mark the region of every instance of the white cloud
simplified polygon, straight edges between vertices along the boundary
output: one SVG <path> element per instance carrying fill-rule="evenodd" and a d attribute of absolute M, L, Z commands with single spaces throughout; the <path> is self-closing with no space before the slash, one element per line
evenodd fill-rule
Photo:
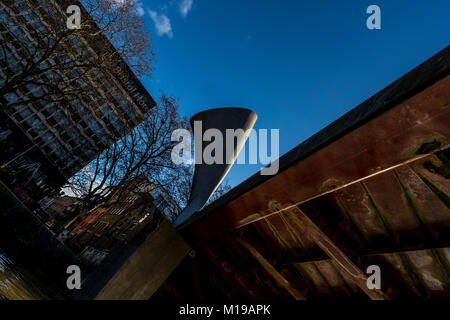
<path fill-rule="evenodd" d="M 155 25 L 156 30 L 158 35 L 161 36 L 166 35 L 170 38 L 174 37 L 173 36 L 170 20 L 166 15 L 162 14 L 158 14 L 157 12 L 150 10 L 148 10 L 148 12 Z"/>
<path fill-rule="evenodd" d="M 182 16 L 185 17 L 186 17 L 191 9 L 193 4 L 193 0 L 181 0 L 181 1 L 179 4 L 179 10 Z"/>
<path fill-rule="evenodd" d="M 138 16 L 143 16 L 145 13 L 143 6 L 141 2 L 137 2 L 136 7 L 136 11 Z"/>
<path fill-rule="evenodd" d="M 143 16 L 145 13 L 143 6 L 143 5 L 140 1 L 136 1 L 135 7 L 137 15 L 139 16 Z M 118 7 L 120 7 L 124 5 L 128 0 L 109 0 L 113 3 L 112 4 Z"/>

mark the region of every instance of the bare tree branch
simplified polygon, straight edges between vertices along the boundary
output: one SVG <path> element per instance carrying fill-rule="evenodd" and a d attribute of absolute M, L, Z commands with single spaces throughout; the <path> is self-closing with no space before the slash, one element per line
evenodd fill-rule
<path fill-rule="evenodd" d="M 32 12 L 24 16 L 18 10 L 13 0 L 4 0 L 0 5 L 0 13 L 7 16 L 0 23 L 9 24 L 7 30 L 12 30 L 1 39 L 0 79 L 0 111 L 41 100 L 47 103 L 69 101 L 85 93 L 87 89 L 77 83 L 88 77 L 94 77 L 100 73 L 106 76 L 120 77 L 128 66 L 138 77 L 151 75 L 154 56 L 150 33 L 145 29 L 143 19 L 137 14 L 136 7 L 137 1 L 83 0 L 82 18 L 81 29 L 67 29 L 66 1 L 42 1 L 28 0 L 27 10 Z M 43 93 L 40 97 L 24 94 L 22 88 L 32 83 L 39 86 Z M 7 99 L 14 95 L 16 99 Z M 73 77 L 71 73 L 79 73 Z"/>
<path fill-rule="evenodd" d="M 174 184 L 190 180 L 189 178 L 185 179 L 185 175 L 190 173 L 182 166 L 174 165 L 171 159 L 171 151 L 174 145 L 171 139 L 171 134 L 175 129 L 184 128 L 189 129 L 189 124 L 186 118 L 181 117 L 178 112 L 178 104 L 174 97 L 163 94 L 160 98 L 158 104 L 150 112 L 144 122 L 127 135 L 115 143 L 74 176 L 65 187 L 70 189 L 80 200 L 82 207 L 86 209 L 93 208 L 97 206 L 110 206 L 121 201 L 122 194 L 139 175 L 146 175 L 150 181 L 156 181 L 169 192 L 172 196 L 177 197 L 176 188 L 169 186 Z M 188 185 L 182 187 L 190 189 L 190 181 Z M 113 197 L 115 201 L 111 201 Z"/>

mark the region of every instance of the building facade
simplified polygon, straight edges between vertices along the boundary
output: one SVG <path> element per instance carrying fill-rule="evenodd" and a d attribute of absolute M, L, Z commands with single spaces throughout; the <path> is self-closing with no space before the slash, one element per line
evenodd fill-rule
<path fill-rule="evenodd" d="M 136 178 L 127 191 L 117 192 L 107 203 L 95 208 L 87 213 L 83 214 L 68 227 L 59 234 L 59 239 L 65 242 L 68 247 L 87 263 L 97 264 L 115 247 L 120 243 L 129 243 L 137 246 L 153 231 L 162 219 L 170 219 L 176 215 L 168 194 L 163 196 L 164 190 L 155 183 L 149 182 L 147 178 L 143 175 Z"/>
<path fill-rule="evenodd" d="M 4 96 L 0 96 L 0 102 L 4 107 L 24 96 L 36 98 L 33 102 L 0 111 L 0 146 L 3 150 L 0 156 L 0 179 L 12 189 L 26 205 L 32 206 L 35 202 L 61 186 L 73 175 L 109 146 L 144 120 L 148 112 L 155 104 L 153 99 L 128 67 L 123 63 L 120 68 L 121 72 L 110 72 L 97 70 L 94 75 L 79 76 L 83 72 L 75 68 L 67 73 L 44 74 L 38 81 L 50 81 L 45 77 L 54 76 L 65 78 L 78 76 L 77 85 L 83 88 L 83 93 L 70 101 L 53 103 L 39 100 L 46 88 L 32 83 Z M 8 4 L 0 2 L 0 41 L 2 48 L 8 52 L 8 59 L 0 59 L 0 89 L 6 78 L 21 70 L 22 52 L 20 45 L 27 40 L 32 47 L 39 34 L 47 34 L 45 17 L 37 10 L 32 9 L 37 1 L 29 0 L 9 0 Z M 88 42 L 81 38 L 74 37 L 71 48 L 67 48 L 67 56 L 76 50 L 83 50 L 91 54 L 95 54 Z M 47 1 L 54 4 L 55 12 L 64 16 L 66 11 L 56 2 Z"/>
<path fill-rule="evenodd" d="M 68 222 L 69 223 L 74 217 L 75 219 L 76 209 L 78 205 L 78 198 L 65 195 L 61 196 L 48 196 L 42 199 L 38 202 L 39 206 L 34 212 L 38 218 L 46 224 L 48 228 L 56 234 L 60 233 L 60 232 Z"/>

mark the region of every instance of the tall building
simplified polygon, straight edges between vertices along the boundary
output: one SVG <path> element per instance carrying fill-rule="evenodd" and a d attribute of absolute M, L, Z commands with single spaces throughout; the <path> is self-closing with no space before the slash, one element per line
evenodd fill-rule
<path fill-rule="evenodd" d="M 126 64 L 122 61 L 119 68 L 121 72 L 96 71 L 95 76 L 80 76 L 81 71 L 75 68 L 64 74 L 57 71 L 52 75 L 64 78 L 78 76 L 77 84 L 84 89 L 84 93 L 69 101 L 49 103 L 38 99 L 47 88 L 31 83 L 11 93 L 0 96 L 0 103 L 5 106 L 24 96 L 38 98 L 31 103 L 16 106 L 0 113 L 0 178 L 29 206 L 61 186 L 73 175 L 119 138 L 143 121 L 147 113 L 156 103 Z M 30 46 L 34 45 L 35 38 L 41 34 L 48 34 L 44 16 L 32 7 L 39 0 L 8 0 L 8 10 L 4 2 L 0 2 L 0 44 L 9 53 L 7 59 L 0 59 L 0 89 L 7 77 L 21 68 L 21 46 L 24 40 L 29 41 Z M 94 55 L 93 46 L 83 39 L 73 37 L 73 47 L 65 53 L 70 56 L 74 50 L 81 50 Z M 65 8 L 58 5 L 59 1 L 49 2 L 54 4 L 55 13 L 64 15 Z M 47 73 L 38 80 L 47 82 L 50 75 Z"/>

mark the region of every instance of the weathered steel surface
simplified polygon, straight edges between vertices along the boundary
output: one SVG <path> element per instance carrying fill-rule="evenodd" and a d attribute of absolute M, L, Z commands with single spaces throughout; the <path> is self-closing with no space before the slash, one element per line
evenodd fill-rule
<path fill-rule="evenodd" d="M 275 199 L 285 207 L 307 201 L 324 193 L 337 189 L 385 170 L 422 157 L 418 152 L 424 144 L 432 144 L 435 140 L 439 146 L 446 146 L 450 141 L 450 109 L 448 104 L 450 100 L 450 77 L 446 77 L 430 87 L 362 126 L 263 183 L 232 201 L 211 212 L 189 226 L 189 233 L 196 234 L 202 233 L 206 235 L 205 228 L 212 233 L 217 230 L 235 229 L 263 218 L 271 213 L 266 206 L 269 200 Z"/>
<path fill-rule="evenodd" d="M 294 288 L 292 286 L 286 278 L 282 275 L 251 245 L 243 240 L 237 237 L 238 242 L 249 251 L 249 252 L 260 264 L 271 276 L 278 285 L 283 288 L 291 294 L 294 299 L 299 300 L 305 300 L 304 296 Z"/>
<path fill-rule="evenodd" d="M 278 285 L 258 260 L 233 242 L 231 234 L 237 233 L 298 291 L 307 299 L 321 298 L 364 299 L 379 297 L 364 286 L 367 266 L 374 264 L 380 266 L 382 281 L 380 296 L 392 298 L 450 299 L 450 178 L 450 78 L 449 73 L 450 48 L 446 49 L 349 113 L 321 132 L 281 158 L 280 165 L 283 170 L 276 176 L 263 180 L 255 176 L 221 200 L 207 208 L 181 231 L 188 241 L 213 263 L 206 273 L 215 272 L 227 276 L 234 291 L 230 296 L 249 297 L 255 299 L 273 297 L 292 298 L 289 294 Z M 278 203 L 278 209 L 271 208 L 270 203 Z"/>
<path fill-rule="evenodd" d="M 259 184 L 250 189 L 239 186 L 221 201 L 207 208 L 194 219 L 188 229 L 197 234 L 208 228 L 212 233 L 218 229 L 233 229 L 258 220 L 271 213 L 267 208 L 267 201 L 274 199 L 286 206 L 300 203 L 382 171 L 415 159 L 430 151 L 423 145 L 432 147 L 434 142 L 440 146 L 448 145 L 450 134 L 450 89 L 450 46 L 347 114 L 284 156 L 280 158 L 280 168 L 284 170 L 277 175 L 259 182 L 259 173 L 249 180 L 257 180 Z M 231 196 L 235 199 L 225 203 Z"/>
<path fill-rule="evenodd" d="M 286 212 L 280 213 L 287 215 L 289 220 L 300 228 L 303 236 L 311 238 L 331 259 L 336 268 L 346 275 L 366 294 L 373 300 L 383 300 L 388 297 L 380 290 L 371 290 L 367 288 L 367 275 L 361 271 L 359 267 L 355 265 L 351 259 L 343 252 L 340 249 L 330 238 L 311 221 L 306 214 L 296 207 L 296 208 L 286 210 Z"/>
<path fill-rule="evenodd" d="M 426 164 L 438 158 L 445 160 L 444 154 L 448 154 L 449 148 L 398 168 L 385 172 L 299 205 L 307 218 L 312 221 L 339 251 L 338 259 L 350 260 L 357 269 L 359 276 L 371 264 L 379 265 L 382 271 L 382 291 L 391 298 L 449 299 L 450 293 L 450 250 L 445 248 L 450 247 L 450 210 L 447 203 L 448 193 L 437 181 L 442 181 L 442 169 L 438 171 Z M 293 223 L 289 214 L 281 212 L 238 229 L 240 234 L 249 243 L 306 298 L 311 299 L 323 297 L 345 299 L 364 299 L 364 277 L 356 278 L 332 259 L 327 261 L 323 253 L 328 249 L 319 243 L 299 224 Z M 214 239 L 223 238 L 212 247 L 210 242 L 200 244 L 196 250 L 207 250 L 207 256 L 222 270 L 233 270 L 235 284 L 240 295 L 245 295 L 247 288 L 251 294 L 246 297 L 255 298 L 274 296 L 284 297 L 284 293 L 276 290 L 277 286 L 267 286 L 270 280 L 267 270 L 254 264 L 247 254 L 234 246 L 228 238 L 217 234 Z M 444 161 L 435 164 L 439 168 L 444 168 Z M 426 176 L 428 182 L 416 178 Z M 290 276 L 285 274 L 287 266 Z M 416 190 L 415 194 L 407 190 Z"/>
<path fill-rule="evenodd" d="M 433 298 L 440 299 L 450 299 L 450 283 L 449 279 L 448 266 L 450 262 L 450 248 L 435 248 L 437 249 L 416 250 L 359 256 L 359 264 L 363 267 L 376 263 L 379 265 L 382 271 L 381 276 L 382 281 L 381 284 L 382 290 L 390 296 L 397 298 L 416 298 L 429 299 Z M 294 263 L 292 264 L 298 272 L 298 275 L 306 280 L 309 286 L 313 288 L 318 295 L 332 297 L 333 295 L 342 296 L 339 291 L 347 289 L 351 291 L 351 298 L 361 294 L 356 290 L 352 281 L 335 267 L 331 260 L 319 260 L 317 261 Z M 330 291 L 330 283 L 337 282 L 337 285 L 332 286 Z M 335 273 L 340 273 L 333 275 L 330 269 L 334 269 Z"/>

